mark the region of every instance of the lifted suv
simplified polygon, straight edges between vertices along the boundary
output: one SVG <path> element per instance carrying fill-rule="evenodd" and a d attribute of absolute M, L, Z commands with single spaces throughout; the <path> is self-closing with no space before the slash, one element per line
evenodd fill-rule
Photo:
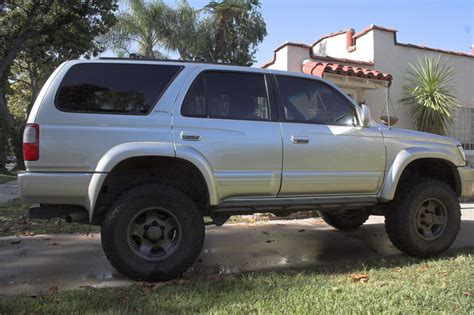
<path fill-rule="evenodd" d="M 27 171 L 19 176 L 22 197 L 28 202 L 41 205 L 30 210 L 31 218 L 63 217 L 102 226 L 102 244 L 106 255 L 114 267 L 131 278 L 152 281 L 176 278 L 192 265 L 202 249 L 205 230 L 202 216 L 209 216 L 220 226 L 232 215 L 268 212 L 283 216 L 299 210 L 319 210 L 327 223 L 339 229 L 356 229 L 371 215 L 385 215 L 387 233 L 395 246 L 410 255 L 428 257 L 445 251 L 456 238 L 460 223 L 460 209 L 458 197 L 471 195 L 474 177 L 471 168 L 467 166 L 462 146 L 454 139 L 418 132 L 387 128 L 372 121 L 367 106 L 359 106 L 332 84 L 316 77 L 299 74 L 244 67 L 165 61 L 127 60 L 75 61 L 64 62 L 49 78 L 35 102 L 24 133 L 24 154 Z"/>

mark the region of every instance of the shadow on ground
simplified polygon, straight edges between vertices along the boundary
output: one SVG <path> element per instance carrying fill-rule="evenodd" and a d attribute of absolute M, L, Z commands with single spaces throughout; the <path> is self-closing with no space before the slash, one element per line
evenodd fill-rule
<path fill-rule="evenodd" d="M 183 277 L 191 279 L 213 274 L 229 274 L 246 272 L 295 269 L 311 269 L 330 264 L 351 264 L 355 261 L 384 257 L 401 254 L 389 241 L 384 230 L 383 218 L 375 217 L 359 230 L 348 232 L 338 231 L 329 227 L 320 219 L 310 219 L 290 221 L 275 221 L 257 224 L 236 224 L 219 227 L 207 227 L 205 243 L 199 259 Z M 99 235 L 55 235 L 24 237 L 0 237 L 0 294 L 29 293 L 44 291 L 53 286 L 57 286 L 62 290 L 84 286 L 103 287 L 128 285 L 132 282 L 119 274 L 110 266 L 102 251 Z M 474 220 L 464 220 L 458 237 L 453 248 L 474 247 Z"/>

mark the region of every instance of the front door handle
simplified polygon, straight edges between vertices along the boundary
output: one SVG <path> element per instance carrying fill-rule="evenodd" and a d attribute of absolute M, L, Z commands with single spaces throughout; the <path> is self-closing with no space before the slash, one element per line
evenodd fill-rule
<path fill-rule="evenodd" d="M 197 134 L 190 134 L 182 132 L 181 132 L 180 136 L 182 140 L 189 141 L 199 141 L 201 140 L 201 136 Z"/>
<path fill-rule="evenodd" d="M 309 137 L 305 136 L 297 136 L 293 135 L 291 138 L 291 142 L 294 144 L 308 144 L 309 142 Z"/>

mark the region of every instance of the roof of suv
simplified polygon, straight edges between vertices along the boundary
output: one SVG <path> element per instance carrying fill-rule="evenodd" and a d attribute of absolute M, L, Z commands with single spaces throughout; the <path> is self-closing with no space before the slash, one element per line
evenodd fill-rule
<path fill-rule="evenodd" d="M 249 72 L 266 73 L 295 76 L 299 77 L 308 78 L 313 80 L 326 81 L 319 77 L 298 72 L 294 72 L 270 69 L 253 67 L 222 63 L 185 60 L 169 59 L 159 59 L 137 58 L 136 59 L 130 58 L 106 57 L 102 57 L 94 60 L 74 60 L 78 63 L 96 62 L 101 63 L 109 62 L 120 63 L 167 63 L 177 65 L 187 66 L 192 65 L 201 67 L 205 69 L 226 70 L 244 71 Z M 331 82 L 327 82 L 332 86 Z"/>

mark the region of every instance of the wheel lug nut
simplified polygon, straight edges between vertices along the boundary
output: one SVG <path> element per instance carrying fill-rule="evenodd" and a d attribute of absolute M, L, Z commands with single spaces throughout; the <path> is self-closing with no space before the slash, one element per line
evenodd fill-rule
<path fill-rule="evenodd" d="M 152 224 L 153 226 L 157 226 L 157 222 L 155 220 Z"/>
<path fill-rule="evenodd" d="M 164 228 L 165 230 L 164 226 L 160 226 L 160 228 L 163 232 Z"/>
<path fill-rule="evenodd" d="M 147 226 L 146 224 L 144 227 L 145 230 L 148 230 L 149 228 L 148 224 Z"/>

